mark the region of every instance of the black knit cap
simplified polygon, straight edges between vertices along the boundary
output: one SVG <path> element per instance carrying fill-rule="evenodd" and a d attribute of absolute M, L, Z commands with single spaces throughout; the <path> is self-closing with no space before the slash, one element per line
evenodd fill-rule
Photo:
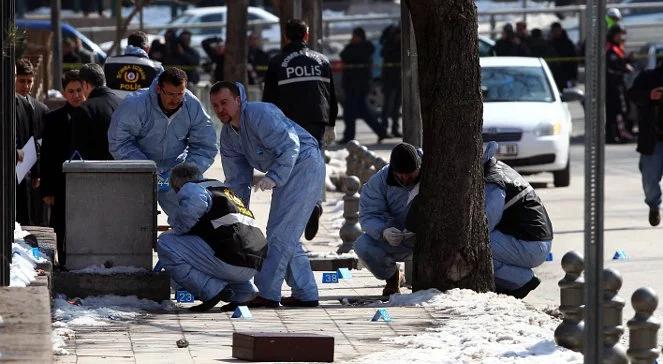
<path fill-rule="evenodd" d="M 392 149 L 390 160 L 390 168 L 393 172 L 400 173 L 411 173 L 421 166 L 421 159 L 416 149 L 413 145 L 406 143 L 401 143 Z"/>

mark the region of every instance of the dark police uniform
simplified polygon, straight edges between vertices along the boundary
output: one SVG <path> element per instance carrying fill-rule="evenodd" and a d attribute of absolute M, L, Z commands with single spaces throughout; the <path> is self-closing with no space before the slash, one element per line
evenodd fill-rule
<path fill-rule="evenodd" d="M 316 139 L 321 143 L 326 126 L 334 127 L 338 111 L 330 64 L 325 56 L 308 48 L 304 42 L 292 42 L 284 47 L 283 51 L 270 61 L 265 78 L 263 101 L 272 103 L 279 107 L 286 116 L 297 123 L 305 129 Z"/>

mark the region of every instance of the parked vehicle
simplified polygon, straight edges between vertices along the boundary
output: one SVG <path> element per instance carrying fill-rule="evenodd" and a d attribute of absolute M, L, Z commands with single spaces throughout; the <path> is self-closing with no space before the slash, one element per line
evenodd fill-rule
<path fill-rule="evenodd" d="M 213 28 L 191 28 L 187 25 L 199 23 L 226 22 L 227 18 L 227 6 L 214 6 L 212 7 L 193 8 L 187 10 L 168 24 L 173 25 L 183 26 L 174 30 L 178 33 L 185 29 L 192 33 L 192 46 L 197 49 L 202 56 L 205 54 L 201 46 L 201 42 L 208 37 L 217 36 L 227 40 L 225 27 Z M 281 37 L 279 23 L 278 25 L 279 18 L 273 14 L 261 8 L 255 7 L 248 7 L 248 22 L 260 20 L 274 22 L 274 24 L 261 26 L 261 34 L 264 50 L 277 49 L 280 47 L 280 41 Z M 248 31 L 251 32 L 251 26 Z M 160 34 L 165 34 L 165 31 Z"/>
<path fill-rule="evenodd" d="M 98 63 L 103 64 L 107 56 L 106 54 L 99 46 L 77 30 L 76 28 L 65 22 L 61 22 L 61 30 L 63 39 L 66 38 L 76 38 L 80 39 L 83 47 L 88 51 L 94 54 L 95 60 Z M 16 19 L 16 26 L 19 31 L 32 30 L 41 30 L 48 31 L 52 29 L 50 20 L 24 19 Z"/>
<path fill-rule="evenodd" d="M 570 166 L 569 149 L 572 126 L 570 113 L 566 103 L 580 98 L 582 94 L 570 88 L 560 95 L 548 66 L 543 59 L 523 57 L 484 57 L 480 59 L 482 91 L 484 95 L 483 116 L 483 142 L 496 141 L 499 145 L 497 157 L 518 171 L 526 174 L 552 171 L 555 187 L 567 187 L 570 182 Z"/>

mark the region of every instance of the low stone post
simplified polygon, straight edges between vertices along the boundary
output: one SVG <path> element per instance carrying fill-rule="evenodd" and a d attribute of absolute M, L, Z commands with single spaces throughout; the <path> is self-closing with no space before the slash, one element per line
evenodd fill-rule
<path fill-rule="evenodd" d="M 611 268 L 608 268 L 603 271 L 602 278 L 603 300 L 602 308 L 603 310 L 603 364 L 628 364 L 628 361 L 625 350 L 621 344 L 619 344 L 619 340 L 624 331 L 622 320 L 622 312 L 625 302 L 622 298 L 617 295 L 622 285 L 622 278 L 619 272 Z"/>
<path fill-rule="evenodd" d="M 346 158 L 346 176 L 356 176 L 358 173 L 359 156 L 358 154 L 360 150 L 360 144 L 356 140 L 352 140 L 346 144 L 346 148 L 349 154 Z"/>
<path fill-rule="evenodd" d="M 634 317 L 626 323 L 629 329 L 629 347 L 627 354 L 630 360 L 631 364 L 651 364 L 655 362 L 658 357 L 657 344 L 657 332 L 660 327 L 660 323 L 652 317 L 658 303 L 658 297 L 652 288 L 645 287 L 639 289 L 634 292 L 631 298 L 631 302 L 635 312 Z"/>
<path fill-rule="evenodd" d="M 570 251 L 565 254 L 561 261 L 562 268 L 566 274 L 558 283 L 560 290 L 560 303 L 559 310 L 563 315 L 563 320 L 554 332 L 554 337 L 557 344 L 576 352 L 581 352 L 583 347 L 583 338 L 584 324 L 583 320 L 584 302 L 584 279 L 581 275 L 584 268 L 584 261 L 582 256 L 578 252 Z"/>
<path fill-rule="evenodd" d="M 344 202 L 344 209 L 343 216 L 345 221 L 339 232 L 339 234 L 343 242 L 337 251 L 338 254 L 347 253 L 353 248 L 353 243 L 361 234 L 361 228 L 359 224 L 359 203 L 360 197 L 358 193 L 361 183 L 359 179 L 355 176 L 348 176 L 344 178 L 343 184 L 345 195 L 343 198 Z"/>

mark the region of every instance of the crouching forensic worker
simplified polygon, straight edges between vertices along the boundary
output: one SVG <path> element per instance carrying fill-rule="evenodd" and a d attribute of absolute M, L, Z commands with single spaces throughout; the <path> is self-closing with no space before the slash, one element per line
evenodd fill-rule
<path fill-rule="evenodd" d="M 551 249 L 553 234 L 553 228 L 545 207 L 529 183 L 510 167 L 494 158 L 498 143 L 489 142 L 483 155 L 485 190 L 485 207 L 491 248 L 493 259 L 496 292 L 522 298 L 526 296 L 540 284 L 540 280 L 534 275 L 532 268 L 543 263 Z"/>
<path fill-rule="evenodd" d="M 248 102 L 244 87 L 238 83 L 223 81 L 211 86 L 210 99 L 215 112 L 224 125 L 220 135 L 220 153 L 227 184 L 248 206 L 254 168 L 267 174 L 256 184 L 255 189 L 273 190 L 267 230 L 268 254 L 262 268 L 254 280 L 261 293 L 247 306 L 252 307 L 279 307 L 279 302 L 285 306 L 318 307 L 318 291 L 307 254 L 303 249 L 300 239 L 319 196 L 325 173 L 325 168 L 318 143 L 308 132 L 288 118 L 274 104 L 259 102 Z M 292 289 L 292 296 L 281 298 L 281 289 L 284 279 Z"/>
<path fill-rule="evenodd" d="M 252 213 L 226 185 L 216 180 L 204 179 L 196 165 L 191 163 L 185 163 L 174 167 L 170 175 L 170 184 L 178 199 L 178 206 L 167 219 L 174 231 L 161 234 L 158 240 L 158 252 L 159 260 L 173 280 L 202 300 L 202 304 L 189 308 L 193 311 L 200 312 L 209 310 L 222 300 L 231 302 L 221 307 L 222 311 L 230 311 L 254 298 L 258 291 L 251 280 L 262 265 L 267 253 L 267 247 L 265 237 L 257 225 Z"/>
<path fill-rule="evenodd" d="M 405 221 L 408 213 L 410 202 L 417 192 L 421 165 L 421 154 L 415 147 L 407 143 L 401 143 L 392 149 L 389 165 L 385 166 L 368 180 L 361 190 L 360 207 L 360 224 L 364 232 L 354 243 L 354 251 L 375 277 L 387 281 L 382 294 L 386 296 L 400 292 L 400 286 L 403 278 L 396 262 L 403 261 L 413 253 L 413 248 L 416 237 L 414 233 L 405 230 Z"/>

